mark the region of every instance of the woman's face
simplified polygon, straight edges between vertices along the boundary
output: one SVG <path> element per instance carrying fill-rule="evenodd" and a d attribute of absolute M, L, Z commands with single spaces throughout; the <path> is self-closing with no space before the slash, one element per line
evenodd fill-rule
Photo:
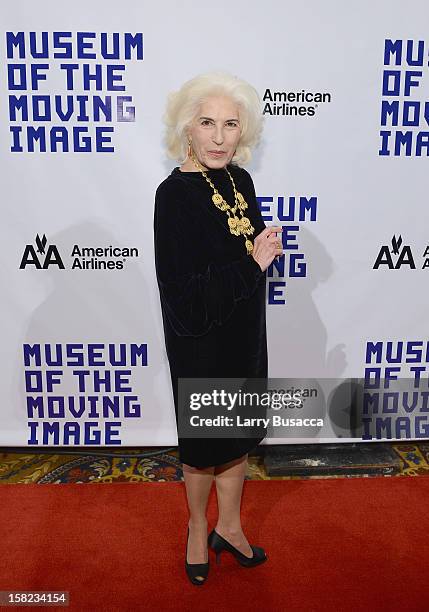
<path fill-rule="evenodd" d="M 192 140 L 191 146 L 198 161 L 205 169 L 218 169 L 227 165 L 233 157 L 239 141 L 241 133 L 238 105 L 231 98 L 221 95 L 214 95 L 207 98 L 205 102 L 200 105 L 199 110 L 187 133 Z"/>

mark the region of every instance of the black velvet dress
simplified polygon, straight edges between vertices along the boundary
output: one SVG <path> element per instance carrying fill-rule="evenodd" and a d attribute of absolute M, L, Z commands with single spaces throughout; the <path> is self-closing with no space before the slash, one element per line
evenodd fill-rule
<path fill-rule="evenodd" d="M 178 406 L 178 381 L 179 377 L 198 378 L 266 378 L 268 374 L 266 327 L 266 273 L 246 250 L 244 237 L 232 235 L 229 230 L 226 212 L 219 210 L 211 200 L 213 191 L 200 171 L 182 172 L 177 166 L 157 188 L 155 200 L 154 223 L 155 264 L 159 290 L 167 356 L 169 362 L 177 422 Z M 189 465 L 201 468 L 223 464 L 241 456 L 256 447 L 265 436 L 254 438 L 178 438 L 180 460 Z M 231 164 L 227 166 L 234 179 L 237 191 L 241 192 L 249 205 L 244 212 L 256 230 L 250 237 L 252 241 L 265 227 L 256 199 L 252 178 L 244 168 Z M 233 187 L 225 169 L 207 170 L 208 176 L 229 205 L 234 206 Z"/>

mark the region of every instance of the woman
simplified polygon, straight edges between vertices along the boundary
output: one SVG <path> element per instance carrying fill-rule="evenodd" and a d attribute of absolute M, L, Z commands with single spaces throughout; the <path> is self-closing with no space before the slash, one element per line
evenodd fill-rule
<path fill-rule="evenodd" d="M 167 152 L 170 157 L 181 162 L 159 186 L 156 192 L 154 221 L 155 261 L 167 354 L 170 368 L 176 416 L 178 412 L 178 378 L 267 378 L 267 356 L 265 308 L 266 302 L 266 269 L 275 257 L 283 253 L 279 227 L 265 227 L 256 199 L 253 183 L 249 173 L 237 164 L 248 162 L 262 132 L 262 116 L 259 96 L 254 88 L 246 82 L 228 74 L 215 72 L 201 75 L 185 83 L 178 92 L 170 94 L 165 115 Z M 179 457 L 182 462 L 189 514 L 185 567 L 192 584 L 203 584 L 208 574 L 209 565 L 207 544 L 219 555 L 222 550 L 230 551 L 242 565 L 249 567 L 267 560 L 263 549 L 249 544 L 242 530 L 240 512 L 242 489 L 247 467 L 247 453 L 264 438 L 191 439 L 178 437 Z M 209 492 L 215 478 L 219 514 L 217 523 L 207 539 L 206 509 Z"/>

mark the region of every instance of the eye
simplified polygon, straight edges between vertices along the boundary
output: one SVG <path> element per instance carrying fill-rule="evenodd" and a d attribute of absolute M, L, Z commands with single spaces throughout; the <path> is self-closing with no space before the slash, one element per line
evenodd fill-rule
<path fill-rule="evenodd" d="M 209 125 L 213 122 L 209 121 L 211 120 L 205 119 L 201 121 L 201 125 Z"/>
<path fill-rule="evenodd" d="M 238 122 L 234 121 L 229 121 L 228 123 L 227 121 L 227 126 L 230 127 L 238 127 Z"/>

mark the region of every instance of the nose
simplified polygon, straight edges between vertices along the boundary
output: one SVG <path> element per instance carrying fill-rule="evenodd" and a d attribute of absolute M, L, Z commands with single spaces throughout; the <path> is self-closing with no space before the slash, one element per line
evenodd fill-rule
<path fill-rule="evenodd" d="M 223 142 L 224 140 L 223 131 L 223 127 L 220 125 L 216 125 L 215 130 L 213 137 L 213 141 L 215 144 L 220 146 Z"/>

